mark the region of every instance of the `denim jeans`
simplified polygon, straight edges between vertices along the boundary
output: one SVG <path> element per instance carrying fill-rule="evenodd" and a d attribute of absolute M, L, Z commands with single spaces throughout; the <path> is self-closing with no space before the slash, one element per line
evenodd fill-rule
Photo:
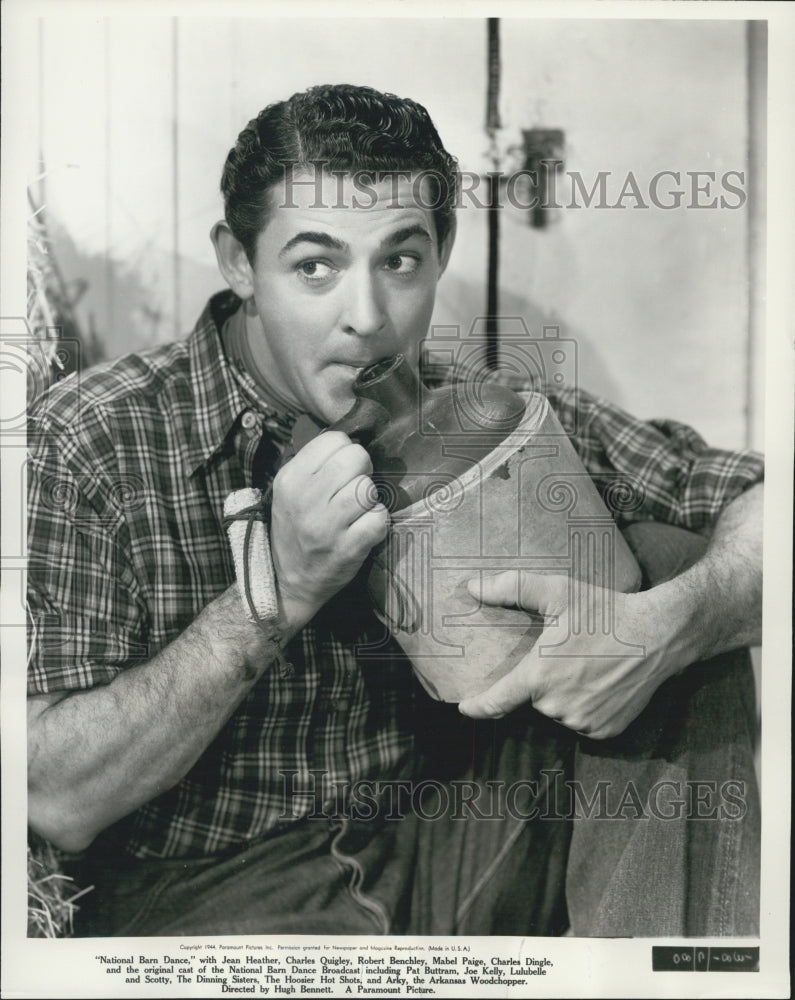
<path fill-rule="evenodd" d="M 577 935 L 612 936 L 758 935 L 760 876 L 760 806 L 754 762 L 755 730 L 755 689 L 748 650 L 737 650 L 693 665 L 661 687 L 646 710 L 617 738 L 603 742 L 579 740 L 575 757 L 575 776 L 592 797 L 599 781 L 609 780 L 607 815 L 615 813 L 631 781 L 641 803 L 657 802 L 644 819 L 634 818 L 631 802 L 627 808 L 628 819 L 606 820 L 597 813 L 575 820 L 567 877 L 567 896 L 573 932 Z M 661 525 L 638 524 L 624 532 L 644 571 L 646 584 L 659 584 L 676 575 L 699 557 L 706 546 L 702 538 Z"/>
<path fill-rule="evenodd" d="M 410 784 L 408 798 L 394 807 L 395 818 L 366 823 L 345 817 L 306 819 L 253 844 L 241 852 L 199 860 L 123 860 L 91 850 L 75 874 L 79 884 L 96 887 L 86 897 L 75 928 L 78 936 L 125 936 L 235 934 L 514 934 L 557 935 L 567 928 L 564 882 L 571 824 L 557 801 L 558 785 L 544 781 L 543 768 L 556 775 L 573 760 L 574 736 L 531 711 L 516 712 L 505 726 L 463 719 L 455 707 L 429 701 L 419 728 L 435 737 L 425 745 L 429 756 Z M 536 823 L 525 818 L 534 810 L 548 818 Z M 519 776 L 509 786 L 496 780 L 501 775 Z M 535 724 L 534 739 L 528 739 L 530 716 Z"/>
<path fill-rule="evenodd" d="M 76 875 L 82 885 L 94 884 L 78 920 L 77 935 L 334 934 L 450 934 L 559 935 L 569 926 L 577 936 L 627 936 L 748 935 L 758 933 L 759 877 L 759 805 L 753 761 L 754 689 L 748 653 L 741 650 L 694 666 L 662 686 L 650 705 L 620 737 L 606 741 L 587 741 L 526 707 L 497 722 L 465 720 L 454 707 L 422 699 L 416 720 L 420 755 L 411 804 L 403 818 L 366 823 L 345 818 L 305 820 L 228 856 L 188 861 L 123 861 L 90 851 Z M 651 586 L 677 574 L 704 551 L 702 539 L 665 526 L 637 525 L 625 532 Z"/>

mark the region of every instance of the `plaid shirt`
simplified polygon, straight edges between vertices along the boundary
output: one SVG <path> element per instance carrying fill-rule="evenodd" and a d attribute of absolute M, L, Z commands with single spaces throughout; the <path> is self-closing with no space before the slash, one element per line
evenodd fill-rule
<path fill-rule="evenodd" d="M 239 303 L 229 292 L 214 296 L 188 340 L 103 365 L 57 384 L 32 408 L 29 438 L 29 542 L 30 694 L 85 689 L 112 681 L 123 669 L 156 655 L 235 579 L 222 517 L 226 494 L 251 483 L 253 459 L 263 434 L 275 443 L 270 477 L 290 432 L 290 422 L 264 407 L 250 378 L 229 366 L 220 343 L 219 328 Z M 410 776 L 413 765 L 412 723 L 415 683 L 408 665 L 392 644 L 383 659 L 356 658 L 355 647 L 384 640 L 383 628 L 351 587 L 332 601 L 290 644 L 286 653 L 297 669 L 290 679 L 267 670 L 183 781 L 105 831 L 124 851 L 140 857 L 199 857 L 238 846 L 328 804 L 312 772 L 323 772 L 333 801 L 334 782 L 387 781 Z M 669 422 L 644 423 L 576 389 L 547 393 L 589 471 L 608 491 L 617 473 L 644 487 L 622 519 L 657 519 L 696 530 L 707 528 L 727 502 L 763 476 L 760 456 L 709 449 L 691 429 Z"/>

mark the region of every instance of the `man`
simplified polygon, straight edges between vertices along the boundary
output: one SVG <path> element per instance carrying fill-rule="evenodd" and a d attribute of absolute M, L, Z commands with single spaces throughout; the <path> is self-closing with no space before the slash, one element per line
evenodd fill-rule
<path fill-rule="evenodd" d="M 759 640 L 761 463 L 754 455 L 713 452 L 685 427 L 646 425 L 584 395 L 551 397 L 564 423 L 575 404 L 586 418 L 577 445 L 592 475 L 615 470 L 641 476 L 647 501 L 635 518 L 660 520 L 710 534 L 707 550 L 685 573 L 640 594 L 614 596 L 617 633 L 644 647 L 645 657 L 601 658 L 598 637 L 582 644 L 582 658 L 551 669 L 532 653 L 490 690 L 452 709 L 428 703 L 399 658 L 360 663 L 355 650 L 383 637 L 370 611 L 356 600 L 356 571 L 387 531 L 388 513 L 373 495 L 368 453 L 339 431 L 318 432 L 350 409 L 355 373 L 370 363 L 402 351 L 415 366 L 454 237 L 455 166 L 422 107 L 364 87 L 317 88 L 267 108 L 241 133 L 224 169 L 225 218 L 211 232 L 221 271 L 232 291 L 213 297 L 189 340 L 101 367 L 52 390 L 32 414 L 29 542 L 31 641 L 29 720 L 30 826 L 75 858 L 81 881 L 97 886 L 86 902 L 81 934 L 124 934 L 329 932 L 516 933 L 610 933 L 623 852 L 638 860 L 612 833 L 596 836 L 615 856 L 582 872 L 578 861 L 594 842 L 587 823 L 572 829 L 555 780 L 534 786 L 534 799 L 497 822 L 406 819 L 394 793 L 412 780 L 532 776 L 588 772 L 589 753 L 602 775 L 633 760 L 669 760 L 653 746 L 600 748 L 639 719 L 656 690 L 673 714 L 656 738 L 691 745 L 685 695 L 672 679 L 691 663 Z M 228 496 L 254 483 L 273 492 L 267 519 L 275 612 L 252 623 L 235 576 L 223 512 Z M 480 599 L 567 616 L 566 581 L 524 575 L 485 580 Z M 706 931 L 682 915 L 650 916 L 622 903 L 621 932 Z M 704 918 L 710 931 L 747 932 L 748 918 L 724 892 Z M 748 755 L 735 731 L 745 706 L 724 719 L 709 701 L 700 723 L 740 747 L 745 781 Z M 372 783 L 375 808 L 355 814 L 336 792 Z M 696 847 L 722 866 L 739 863 L 711 842 Z M 736 683 L 734 667 L 698 689 Z M 526 818 L 540 803 L 546 823 Z M 690 827 L 679 825 L 683 845 L 691 845 Z M 568 865 L 569 912 L 562 893 Z"/>

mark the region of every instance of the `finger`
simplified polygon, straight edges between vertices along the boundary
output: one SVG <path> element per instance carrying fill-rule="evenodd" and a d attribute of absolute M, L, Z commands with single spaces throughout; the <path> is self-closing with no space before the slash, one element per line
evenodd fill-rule
<path fill-rule="evenodd" d="M 324 431 L 304 445 L 297 453 L 291 461 L 305 468 L 306 472 L 311 474 L 319 470 L 333 454 L 353 444 L 350 439 L 345 433 L 339 431 Z"/>
<path fill-rule="evenodd" d="M 531 673 L 528 669 L 531 653 L 507 674 L 485 691 L 477 695 L 468 698 L 459 703 L 459 712 L 474 719 L 500 718 L 511 711 L 533 700 L 536 692 Z"/>
<path fill-rule="evenodd" d="M 481 576 L 468 581 L 467 586 L 471 595 L 482 603 L 510 607 L 520 607 L 519 571 L 506 571 L 492 576 Z"/>
<path fill-rule="evenodd" d="M 330 508 L 333 515 L 339 518 L 339 522 L 343 525 L 350 525 L 365 513 L 373 509 L 380 503 L 376 486 L 367 475 L 361 475 L 356 477 L 336 492 L 330 503 Z"/>
<path fill-rule="evenodd" d="M 389 523 L 389 511 L 382 503 L 377 503 L 374 507 L 357 518 L 350 526 L 346 538 L 352 548 L 367 552 L 386 537 Z"/>
<path fill-rule="evenodd" d="M 543 614 L 566 599 L 568 592 L 568 579 L 565 577 L 510 570 L 491 576 L 471 579 L 468 583 L 469 593 L 484 604 L 521 608 L 528 611 L 537 611 Z"/>
<path fill-rule="evenodd" d="M 330 500 L 341 490 L 347 488 L 352 481 L 362 476 L 369 476 L 372 471 L 372 463 L 369 455 L 364 448 L 357 444 L 351 444 L 334 452 L 315 473 L 313 478 L 317 485 L 323 488 Z"/>
<path fill-rule="evenodd" d="M 561 701 L 560 697 L 554 693 L 548 693 L 541 695 L 537 692 L 532 706 L 538 713 L 567 728 L 578 731 L 581 725 L 579 717 L 575 718 L 569 710 L 571 701 Z"/>

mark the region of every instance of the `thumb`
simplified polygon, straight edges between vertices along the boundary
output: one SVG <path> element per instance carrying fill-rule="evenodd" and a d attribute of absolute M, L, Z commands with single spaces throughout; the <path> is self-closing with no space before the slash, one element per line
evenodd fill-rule
<path fill-rule="evenodd" d="M 534 698 L 539 694 L 534 665 L 538 662 L 532 649 L 529 654 L 522 660 L 507 674 L 500 678 L 486 690 L 461 701 L 458 707 L 460 713 L 475 719 L 493 719 L 500 718 L 517 708 L 527 703 L 532 704 Z"/>
<path fill-rule="evenodd" d="M 472 578 L 467 584 L 470 594 L 484 604 L 508 607 L 518 607 L 528 611 L 537 611 L 544 614 L 568 596 L 568 579 L 565 577 L 510 570 L 487 577 Z"/>

